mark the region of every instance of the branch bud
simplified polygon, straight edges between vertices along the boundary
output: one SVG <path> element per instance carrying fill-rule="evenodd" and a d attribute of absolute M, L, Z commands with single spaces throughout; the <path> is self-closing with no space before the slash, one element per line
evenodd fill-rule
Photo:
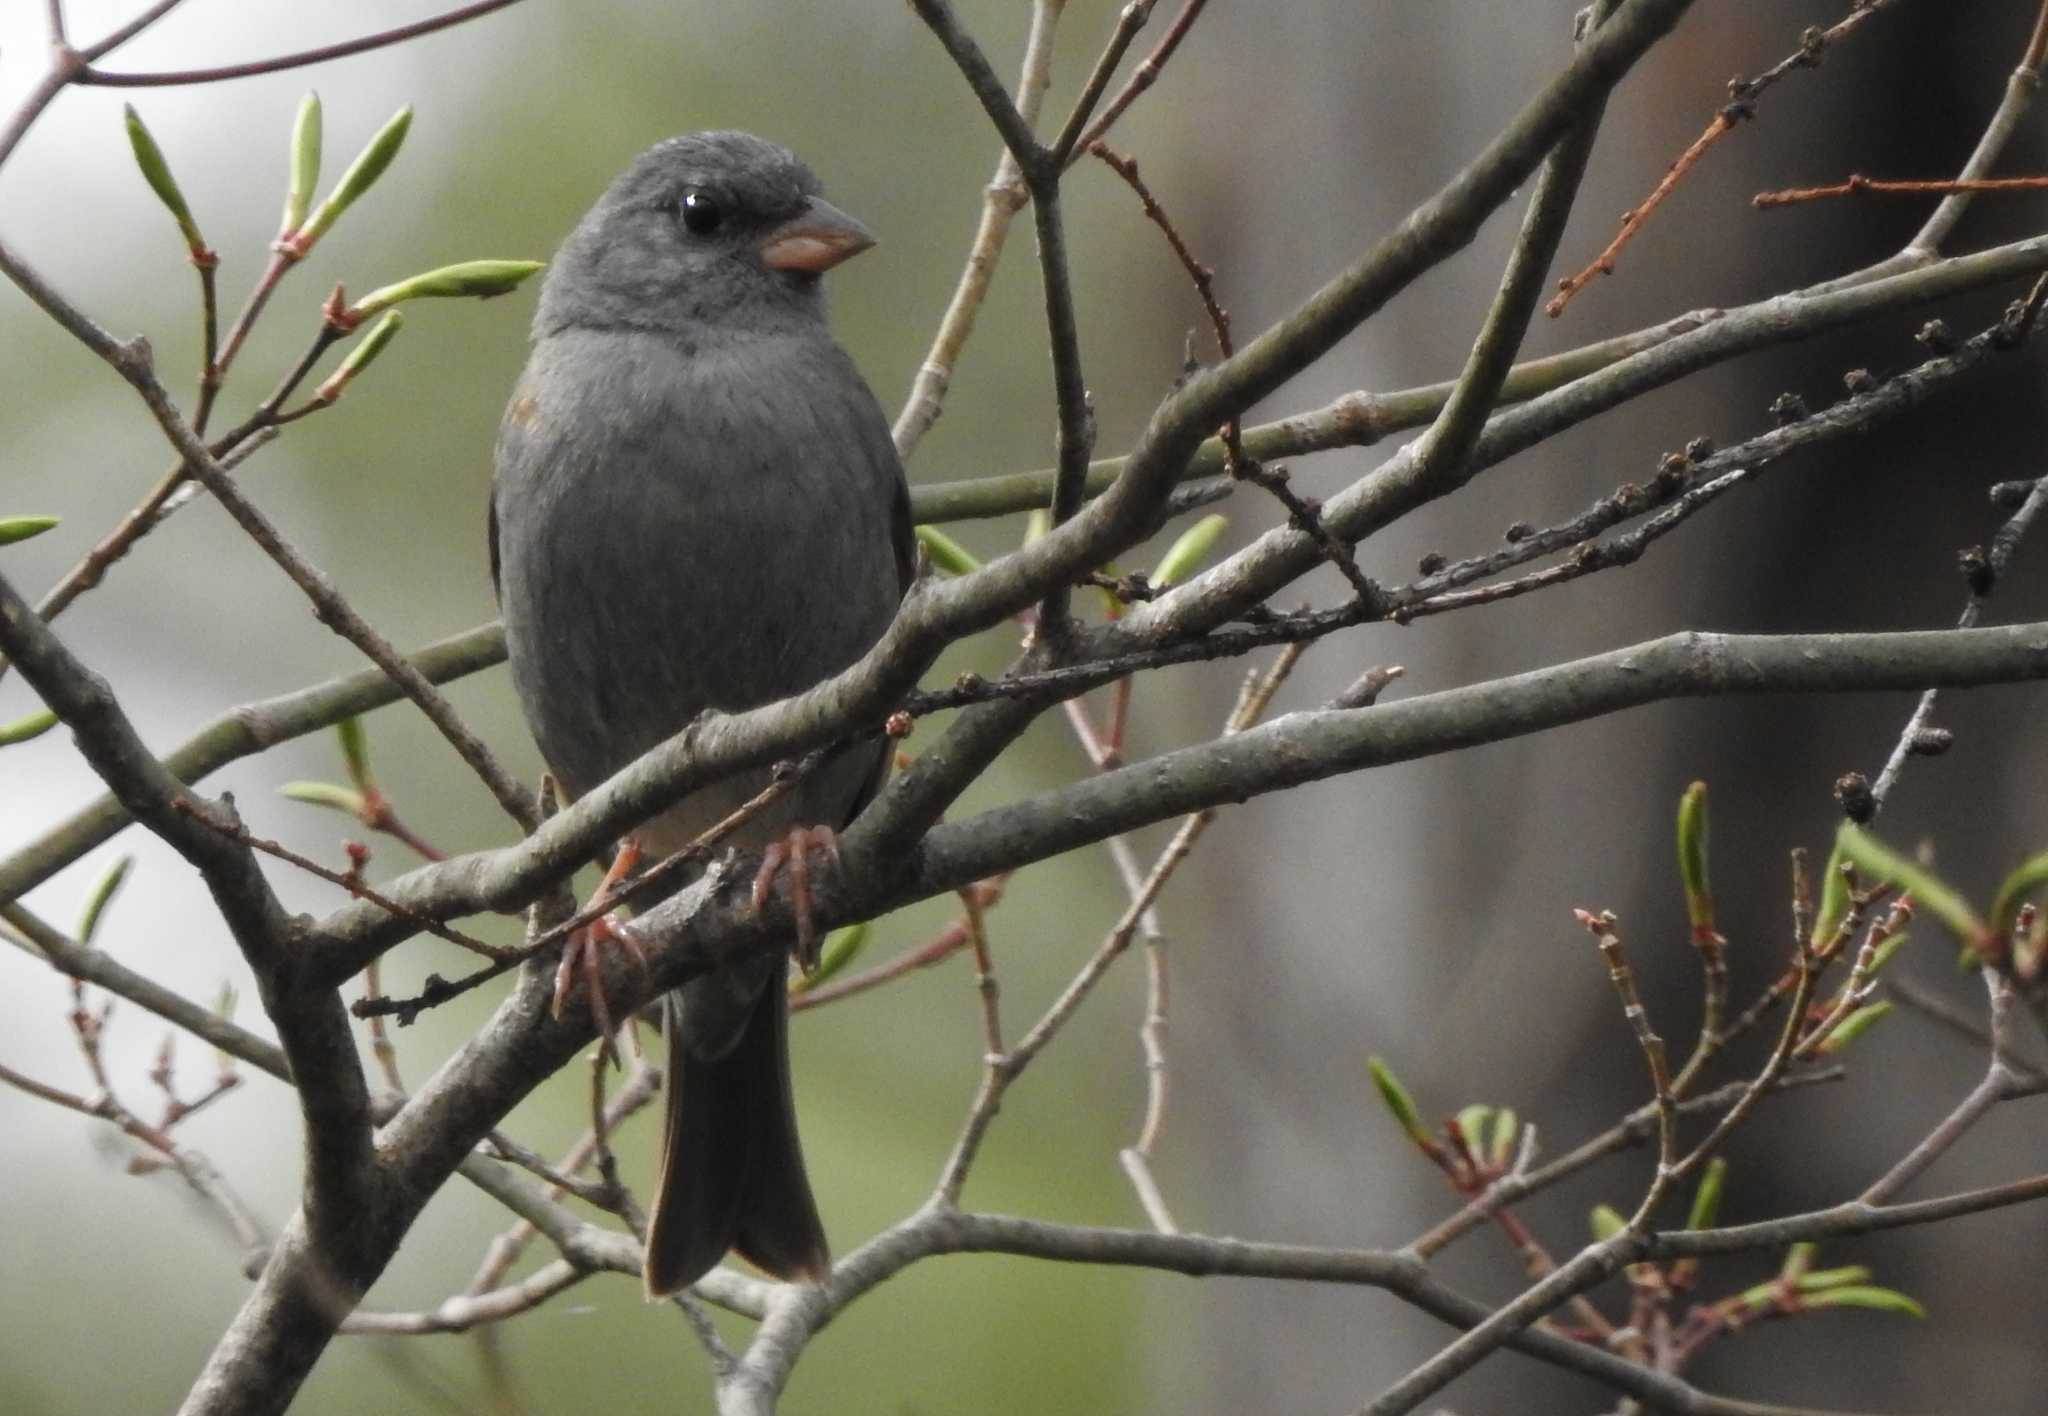
<path fill-rule="evenodd" d="M 54 728 L 59 720 L 54 711 L 45 708 L 37 710 L 11 722 L 0 726 L 0 746 L 7 746 L 31 740 Z"/>
<path fill-rule="evenodd" d="M 302 259 L 348 208 L 370 189 L 394 159 L 409 129 L 413 109 L 408 105 L 399 110 L 369 142 L 308 220 L 278 243 L 278 248 L 292 259 Z"/>
<path fill-rule="evenodd" d="M 1809 1309 L 1832 1307 L 1855 1307 L 1921 1318 L 1925 1317 L 1925 1310 L 1916 1300 L 1895 1290 L 1875 1286 L 1848 1285 L 1823 1290 L 1817 1293 L 1802 1295 L 1802 1305 Z"/>
<path fill-rule="evenodd" d="M 1167 551 L 1150 578 L 1150 582 L 1155 588 L 1163 590 L 1188 578 L 1209 558 L 1228 525 L 1228 518 L 1218 513 L 1200 519 L 1181 534 Z"/>
<path fill-rule="evenodd" d="M 542 262 L 523 260 L 476 260 L 442 267 L 372 291 L 341 311 L 330 313 L 330 321 L 345 330 L 352 329 L 370 317 L 405 301 L 423 298 L 490 298 L 509 293 L 545 266 Z"/>
<path fill-rule="evenodd" d="M 1985 924 L 1979 919 L 1960 895 L 1931 871 L 1903 857 L 1851 822 L 1843 824 L 1837 836 L 1837 851 L 1841 857 L 1852 862 L 1864 874 L 1909 892 L 1916 904 L 1938 918 L 1968 950 L 2000 949 L 2000 942 L 1989 937 Z"/>
<path fill-rule="evenodd" d="M 146 181 L 176 222 L 194 263 L 209 268 L 217 259 L 206 244 L 161 150 L 132 105 L 124 105 L 125 124 L 134 157 Z"/>
<path fill-rule="evenodd" d="M 915 535 L 935 568 L 947 575 L 958 576 L 969 574 L 981 567 L 981 562 L 961 545 L 934 526 L 920 525 L 915 528 Z"/>
<path fill-rule="evenodd" d="M 1893 1004 L 1888 1001 L 1880 1001 L 1854 1009 L 1820 1042 L 1815 1050 L 1820 1056 L 1834 1055 L 1845 1048 L 1873 1026 L 1892 1010 Z"/>
<path fill-rule="evenodd" d="M 0 546 L 10 545 L 44 533 L 59 524 L 59 518 L 52 516 L 34 515 L 0 518 Z"/>
<path fill-rule="evenodd" d="M 1435 1140 L 1428 1134 L 1410 1094 L 1383 1060 L 1375 1056 L 1368 1058 L 1367 1064 L 1372 1080 L 1384 1103 L 1404 1133 L 1427 1153 L 1435 1150 Z"/>
<path fill-rule="evenodd" d="M 1707 789 L 1704 782 L 1694 782 L 1682 796 L 1677 819 L 1677 843 L 1679 863 L 1689 918 L 1696 939 L 1714 932 L 1714 910 L 1708 871 L 1708 828 Z"/>
<path fill-rule="evenodd" d="M 1686 1226 L 1688 1230 L 1704 1230 L 1713 1228 L 1717 1221 L 1724 1189 L 1727 1161 L 1717 1155 L 1710 1160 L 1703 1173 L 1694 1195 Z"/>
<path fill-rule="evenodd" d="M 285 798 L 305 804 L 324 807 L 345 813 L 359 820 L 363 819 L 367 812 L 367 802 L 362 794 L 349 788 L 328 782 L 306 781 L 292 781 L 281 785 L 277 790 Z"/>
<path fill-rule="evenodd" d="M 827 936 L 820 951 L 818 963 L 808 974 L 792 980 L 790 990 L 793 996 L 799 996 L 817 987 L 845 969 L 864 949 L 870 936 L 870 926 L 866 921 L 831 931 Z"/>
<path fill-rule="evenodd" d="M 296 116 L 291 142 L 291 158 L 289 186 L 277 241 L 284 242 L 296 234 L 305 221 L 318 180 L 323 144 L 321 103 L 316 92 L 309 91 L 302 99 Z"/>
<path fill-rule="evenodd" d="M 77 930 L 77 940 L 82 945 L 91 947 L 102 918 L 123 885 L 134 864 L 133 855 L 124 855 L 114 862 L 96 884 L 83 910 Z"/>
<path fill-rule="evenodd" d="M 389 312 L 353 347 L 331 375 L 318 386 L 313 400 L 322 404 L 331 404 L 338 400 L 350 382 L 372 362 L 392 340 L 403 325 L 403 316 L 394 310 Z M 343 723 L 343 744 L 345 756 L 349 753 L 348 727 L 357 723 L 351 717 Z M 356 769 L 356 759 L 351 755 L 350 764 L 352 775 Z M 359 725 L 357 728 L 357 748 L 362 748 Z"/>

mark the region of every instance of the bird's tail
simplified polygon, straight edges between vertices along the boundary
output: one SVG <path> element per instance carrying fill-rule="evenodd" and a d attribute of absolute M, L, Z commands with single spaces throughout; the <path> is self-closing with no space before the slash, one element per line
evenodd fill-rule
<path fill-rule="evenodd" d="M 732 1249 L 769 1274 L 783 1279 L 822 1279 L 829 1265 L 828 1247 L 808 1181 L 798 1136 L 788 1049 L 787 969 L 777 958 L 733 1046 L 713 1060 L 696 1054 L 678 1024 L 683 1010 L 675 994 L 667 1002 L 666 1124 L 657 1196 L 648 1231 L 644 1274 L 647 1296 L 660 1297 L 696 1281 Z"/>

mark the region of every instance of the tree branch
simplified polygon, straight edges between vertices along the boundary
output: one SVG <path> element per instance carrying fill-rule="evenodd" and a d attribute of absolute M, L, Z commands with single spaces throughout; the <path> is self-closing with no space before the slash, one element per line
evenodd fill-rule
<path fill-rule="evenodd" d="M 222 66 L 181 71 L 125 73 L 87 69 L 74 80 L 83 85 L 111 87 L 160 87 L 215 83 L 238 78 L 268 74 L 321 63 L 395 45 L 506 8 L 518 0 L 478 0 L 444 14 L 347 41 L 267 59 Z"/>

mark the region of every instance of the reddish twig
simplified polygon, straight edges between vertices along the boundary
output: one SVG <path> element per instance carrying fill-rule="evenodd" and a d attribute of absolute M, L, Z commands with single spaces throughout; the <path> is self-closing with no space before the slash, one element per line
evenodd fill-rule
<path fill-rule="evenodd" d="M 127 73 L 101 71 L 87 66 L 73 81 L 82 85 L 117 87 L 162 87 L 209 83 L 273 73 L 342 58 L 390 46 L 474 19 L 514 4 L 518 0 L 479 0 L 438 16 L 347 41 L 268 59 L 210 68 L 178 71 Z"/>
<path fill-rule="evenodd" d="M 89 63 L 132 39 L 152 26 L 180 4 L 183 0 L 158 0 L 151 7 L 95 43 L 82 49 L 80 56 Z"/>
<path fill-rule="evenodd" d="M 1858 195 L 1946 196 L 1961 193 L 2023 192 L 2048 189 L 2048 176 L 1962 179 L 1885 180 L 1852 173 L 1845 181 L 1829 185 L 1760 192 L 1750 199 L 1756 209 L 1771 209 L 1817 200 Z"/>
<path fill-rule="evenodd" d="M 1730 99 L 1700 134 L 1672 163 L 1645 201 L 1625 213 L 1618 234 L 1586 268 L 1559 281 L 1558 293 L 1544 306 L 1547 316 L 1558 318 L 1575 296 L 1600 276 L 1611 274 L 1622 251 L 1706 154 L 1742 121 L 1754 117 L 1756 100 L 1793 70 L 1818 67 L 1827 49 L 1877 12 L 1897 0 L 1856 0 L 1849 14 L 1826 29 L 1811 26 L 1802 34 L 1799 48 L 1771 68 L 1754 77 L 1730 82 Z"/>
<path fill-rule="evenodd" d="M 970 925 L 965 917 L 954 921 L 926 942 L 870 969 L 792 996 L 792 1012 L 822 1006 L 875 988 L 915 971 L 937 964 L 967 946 L 970 941 Z M 970 885 L 967 891 L 984 914 L 1000 902 L 1011 875 L 1005 873 Z"/>
<path fill-rule="evenodd" d="M 1319 503 L 1293 491 L 1285 467 L 1268 467 L 1244 454 L 1238 420 L 1232 419 L 1220 429 L 1229 474 L 1258 486 L 1279 501 L 1288 513 L 1290 524 L 1313 540 L 1322 554 L 1345 577 L 1363 605 L 1379 606 L 1384 596 L 1375 583 L 1360 569 L 1350 549 L 1323 524 Z M 1139 173 L 1136 161 L 1095 140 L 1086 149 L 1110 167 L 1137 194 L 1146 215 L 1159 227 L 1201 298 L 1222 356 L 1228 360 L 1234 353 L 1229 317 L 1214 296 L 1214 269 L 1198 260 Z"/>
<path fill-rule="evenodd" d="M 498 963 L 510 965 L 525 957 L 525 951 L 495 946 L 429 918 L 394 901 L 362 881 L 360 861 L 345 872 L 333 870 L 275 841 L 255 836 L 243 826 L 215 821 L 186 797 L 180 796 L 172 803 L 177 810 L 242 845 L 284 861 L 339 887 L 432 935 Z"/>

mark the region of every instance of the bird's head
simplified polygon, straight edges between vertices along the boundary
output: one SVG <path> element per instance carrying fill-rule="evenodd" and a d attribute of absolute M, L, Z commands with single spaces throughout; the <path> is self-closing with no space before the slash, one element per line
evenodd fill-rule
<path fill-rule="evenodd" d="M 613 183 L 564 244 L 548 274 L 536 319 L 537 336 L 572 327 L 619 327 L 681 332 L 724 327 L 761 333 L 819 322 L 824 314 L 819 275 L 874 243 L 862 224 L 822 199 L 816 176 L 787 149 L 749 134 L 724 130 L 671 138 L 646 151 Z"/>

